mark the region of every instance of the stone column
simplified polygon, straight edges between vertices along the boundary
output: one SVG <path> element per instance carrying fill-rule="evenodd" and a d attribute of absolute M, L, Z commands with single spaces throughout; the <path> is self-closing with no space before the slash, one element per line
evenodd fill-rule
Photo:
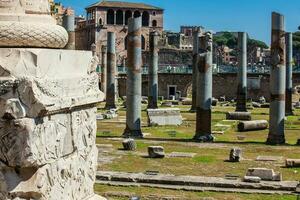
<path fill-rule="evenodd" d="M 0 3 L 0 111 L 0 200 L 22 199 L 57 200 L 57 199 L 88 200 L 103 199 L 94 194 L 94 188 L 97 166 L 98 150 L 95 143 L 97 126 L 96 120 L 97 104 L 103 100 L 103 95 L 98 86 L 98 76 L 94 69 L 97 64 L 90 51 L 63 50 L 68 41 L 67 31 L 61 26 L 56 25 L 56 21 L 50 16 L 48 0 L 35 0 L 25 5 L 19 1 L 2 1 Z"/>
<path fill-rule="evenodd" d="M 155 31 L 150 33 L 150 62 L 148 78 L 149 79 L 148 84 L 148 108 L 153 109 L 157 109 L 158 107 L 157 103 L 158 99 L 158 58 L 159 60 L 158 53 L 159 50 L 158 47 L 159 34 Z"/>
<path fill-rule="evenodd" d="M 272 15 L 272 26 L 271 49 L 271 58 L 270 81 L 270 91 L 271 95 L 270 110 L 270 119 L 269 121 L 270 125 L 269 129 L 269 133 L 267 141 L 268 144 L 281 144 L 285 143 L 284 127 L 285 109 L 285 97 L 286 67 L 285 69 L 286 61 L 286 57 L 285 53 L 286 49 L 285 44 L 284 18 L 284 16 L 280 14 L 273 12 Z"/>
<path fill-rule="evenodd" d="M 116 58 L 115 39 L 115 33 L 113 32 L 108 32 L 107 39 L 107 80 L 106 99 L 106 109 L 112 109 L 116 108 Z"/>
<path fill-rule="evenodd" d="M 292 33 L 286 33 L 286 115 L 293 115 L 292 100 L 293 85 L 292 81 L 293 71 L 293 37 Z"/>
<path fill-rule="evenodd" d="M 102 92 L 106 95 L 107 79 L 107 56 L 106 58 L 107 52 L 107 46 L 103 45 L 102 44 L 101 51 L 101 88 Z"/>
<path fill-rule="evenodd" d="M 63 15 L 63 27 L 67 30 L 68 34 L 68 42 L 65 48 L 65 49 L 74 50 L 75 48 L 75 16 L 73 15 L 65 15 L 67 14 Z"/>
<path fill-rule="evenodd" d="M 133 137 L 142 138 L 143 136 L 141 129 L 141 85 L 142 59 L 141 55 L 142 51 L 141 40 L 141 17 L 136 18 L 130 18 L 128 21 L 128 40 L 127 47 L 128 45 L 127 56 L 127 74 L 126 93 L 127 97 L 126 102 L 127 111 L 126 112 L 126 128 L 124 132 L 124 137 Z"/>
<path fill-rule="evenodd" d="M 197 101 L 196 108 L 197 112 L 196 117 L 196 133 L 194 139 L 201 142 L 212 142 L 214 138 L 211 133 L 211 112 L 212 90 L 212 35 L 210 32 L 206 32 L 205 35 L 201 36 L 199 40 L 199 45 L 200 47 L 198 56 L 197 73 Z"/>
<path fill-rule="evenodd" d="M 247 34 L 244 32 L 239 32 L 238 35 L 238 79 L 237 98 L 236 111 L 239 112 L 247 112 L 247 64 Z"/>
<path fill-rule="evenodd" d="M 194 30 L 193 31 L 193 61 L 192 65 L 193 69 L 192 80 L 192 105 L 190 111 L 192 112 L 196 112 L 196 105 L 197 99 L 196 101 L 197 95 L 197 65 L 198 61 L 199 45 L 199 41 L 200 29 L 198 28 Z"/>

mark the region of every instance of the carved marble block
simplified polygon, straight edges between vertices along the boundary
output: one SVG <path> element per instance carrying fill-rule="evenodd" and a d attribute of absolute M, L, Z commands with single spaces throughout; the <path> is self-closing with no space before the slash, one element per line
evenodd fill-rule
<path fill-rule="evenodd" d="M 23 200 L 27 199 L 42 200 L 94 200 L 103 198 L 95 195 L 93 189 L 97 164 L 97 149 L 95 144 L 96 134 L 96 104 L 103 100 L 104 95 L 98 88 L 98 79 L 97 74 L 93 72 L 94 64 L 91 52 L 63 50 L 8 48 L 0 48 L 0 200 Z"/>

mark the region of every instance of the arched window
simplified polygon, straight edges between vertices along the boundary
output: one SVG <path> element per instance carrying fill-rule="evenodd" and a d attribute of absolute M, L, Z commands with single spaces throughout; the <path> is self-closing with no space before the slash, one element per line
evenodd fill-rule
<path fill-rule="evenodd" d="M 109 9 L 107 12 L 107 24 L 113 25 L 115 20 L 114 11 L 115 10 Z"/>
<path fill-rule="evenodd" d="M 118 10 L 116 13 L 116 24 L 119 25 L 123 25 L 123 11 L 122 10 Z"/>
<path fill-rule="evenodd" d="M 157 27 L 157 22 L 158 21 L 154 20 L 152 22 L 152 27 Z"/>
<path fill-rule="evenodd" d="M 128 10 L 125 12 L 125 25 L 128 25 L 128 19 L 132 17 L 132 12 Z"/>
<path fill-rule="evenodd" d="M 141 13 L 139 11 L 135 11 L 134 14 L 134 18 L 137 18 L 141 16 Z"/>
<path fill-rule="evenodd" d="M 142 44 L 141 42 L 142 46 L 142 50 L 145 50 L 145 44 L 146 46 L 145 38 L 142 34 L 141 39 Z"/>
<path fill-rule="evenodd" d="M 101 17 L 99 20 L 99 25 L 103 25 L 103 22 Z"/>
<path fill-rule="evenodd" d="M 144 11 L 142 15 L 142 26 L 146 27 L 149 26 L 149 19 L 150 17 L 148 12 Z"/>

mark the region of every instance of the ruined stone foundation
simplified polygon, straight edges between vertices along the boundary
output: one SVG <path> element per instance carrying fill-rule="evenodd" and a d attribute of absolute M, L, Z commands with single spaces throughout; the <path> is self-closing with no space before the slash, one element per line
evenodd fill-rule
<path fill-rule="evenodd" d="M 93 72 L 94 66 L 91 52 L 42 49 L 30 49 L 0 48 L 0 200 L 97 200 L 102 198 L 94 194 L 93 188 L 94 184 L 97 164 L 97 149 L 95 144 L 96 134 L 96 103 L 103 100 L 103 93 L 98 90 L 98 76 Z"/>

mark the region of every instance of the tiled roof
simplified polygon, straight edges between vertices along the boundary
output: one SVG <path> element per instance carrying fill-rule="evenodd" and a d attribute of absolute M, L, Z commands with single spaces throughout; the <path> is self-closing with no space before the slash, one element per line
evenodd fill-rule
<path fill-rule="evenodd" d="M 142 3 L 133 3 L 129 2 L 115 1 L 108 1 L 104 0 L 97 3 L 95 3 L 87 7 L 87 8 L 96 7 L 116 8 L 132 8 L 137 9 L 154 10 L 164 10 L 161 8 L 149 5 Z"/>

